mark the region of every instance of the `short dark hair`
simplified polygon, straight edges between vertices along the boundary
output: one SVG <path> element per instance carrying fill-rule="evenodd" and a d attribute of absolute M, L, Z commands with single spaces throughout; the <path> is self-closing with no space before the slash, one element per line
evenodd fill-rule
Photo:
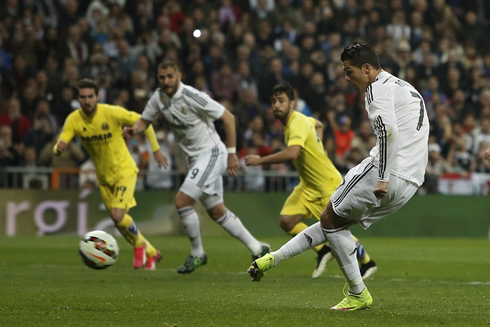
<path fill-rule="evenodd" d="M 278 84 L 273 87 L 270 93 L 270 96 L 271 98 L 277 94 L 281 93 L 285 93 L 290 101 L 295 100 L 294 92 L 293 87 L 288 83 L 284 82 Z"/>
<path fill-rule="evenodd" d="M 166 69 L 170 67 L 172 67 L 175 71 L 176 73 L 180 72 L 179 68 L 177 64 L 171 60 L 165 59 L 167 60 L 165 60 L 159 64 L 158 69 L 158 70 L 162 69 Z"/>
<path fill-rule="evenodd" d="M 374 69 L 380 69 L 381 67 L 378 56 L 376 53 L 367 42 L 360 40 L 344 48 L 344 49 L 341 55 L 341 62 L 349 61 L 351 65 L 360 68 L 367 63 L 371 65 Z"/>
<path fill-rule="evenodd" d="M 78 90 L 87 88 L 90 89 L 94 89 L 95 94 L 98 95 L 99 93 L 99 88 L 97 84 L 94 80 L 86 78 L 85 78 L 78 81 L 77 88 Z"/>

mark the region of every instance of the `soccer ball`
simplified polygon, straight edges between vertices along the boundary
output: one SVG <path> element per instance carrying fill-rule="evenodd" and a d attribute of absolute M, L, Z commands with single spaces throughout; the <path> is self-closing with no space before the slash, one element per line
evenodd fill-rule
<path fill-rule="evenodd" d="M 119 252 L 119 247 L 115 238 L 111 235 L 104 231 L 99 230 L 95 230 L 84 235 L 80 241 L 79 246 L 79 252 L 84 263 L 90 268 L 99 270 L 108 268 L 116 262 Z"/>

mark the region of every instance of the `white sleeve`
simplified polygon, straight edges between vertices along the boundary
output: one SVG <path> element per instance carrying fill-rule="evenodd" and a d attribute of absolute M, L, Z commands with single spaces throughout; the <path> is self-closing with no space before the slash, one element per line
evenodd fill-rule
<path fill-rule="evenodd" d="M 369 93 L 367 98 L 370 98 L 369 113 L 370 118 L 373 123 L 374 128 L 377 138 L 377 145 L 379 149 L 379 160 L 378 181 L 383 182 L 389 182 L 389 177 L 398 149 L 398 129 L 396 121 L 392 91 L 387 87 L 380 90 L 375 90 L 378 92 L 372 92 L 372 85 L 365 91 Z"/>
<path fill-rule="evenodd" d="M 186 98 L 192 109 L 199 111 L 203 111 L 206 115 L 214 120 L 221 118 L 225 111 L 224 106 L 212 99 L 209 95 L 204 92 L 199 92 L 195 93 L 192 91 L 187 89 L 183 89 L 183 94 Z"/>
<path fill-rule="evenodd" d="M 142 118 L 148 121 L 154 121 L 157 117 L 159 113 L 159 102 L 160 90 L 156 90 L 155 92 L 148 102 L 142 114 Z"/>

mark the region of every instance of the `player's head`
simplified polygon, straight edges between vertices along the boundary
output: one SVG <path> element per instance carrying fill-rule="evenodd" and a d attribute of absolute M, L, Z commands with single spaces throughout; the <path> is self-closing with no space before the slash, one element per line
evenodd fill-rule
<path fill-rule="evenodd" d="M 292 87 L 289 83 L 282 83 L 275 85 L 271 91 L 271 102 L 272 108 L 275 118 L 284 121 L 295 107 L 295 102 L 294 91 Z"/>
<path fill-rule="evenodd" d="M 361 41 L 356 41 L 355 43 L 346 47 L 341 54 L 341 60 L 342 62 L 346 80 L 351 84 L 359 91 L 364 91 L 375 79 L 381 68 L 378 56 L 368 43 Z"/>
<path fill-rule="evenodd" d="M 170 60 L 164 60 L 158 67 L 157 75 L 160 87 L 163 92 L 169 96 L 173 96 L 177 91 L 180 85 L 181 75 L 178 67 L 176 63 Z"/>
<path fill-rule="evenodd" d="M 78 98 L 81 107 L 83 111 L 86 115 L 91 115 L 95 113 L 97 108 L 97 103 L 99 99 L 99 89 L 97 83 L 93 80 L 85 78 L 80 80 L 77 85 L 78 93 Z"/>

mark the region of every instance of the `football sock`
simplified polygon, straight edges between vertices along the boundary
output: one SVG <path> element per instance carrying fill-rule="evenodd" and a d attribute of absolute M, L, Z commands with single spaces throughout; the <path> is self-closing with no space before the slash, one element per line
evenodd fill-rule
<path fill-rule="evenodd" d="M 318 222 L 302 231 L 285 244 L 277 251 L 271 253 L 274 257 L 275 260 L 274 265 L 276 265 L 280 262 L 290 258 L 319 245 L 325 243 L 327 239 L 323 232 L 320 222 Z"/>
<path fill-rule="evenodd" d="M 135 247 L 139 247 L 143 245 L 145 241 L 138 229 L 136 225 L 131 216 L 125 214 L 123 218 L 120 222 L 116 224 L 116 227 L 124 238 L 132 245 Z"/>
<path fill-rule="evenodd" d="M 362 244 L 359 239 L 357 239 L 354 235 L 353 237 L 356 243 L 357 251 L 357 260 L 360 262 L 358 263 L 365 264 L 372 260 L 371 259 L 369 255 L 365 250 Z"/>
<path fill-rule="evenodd" d="M 193 207 L 185 207 L 177 210 L 181 218 L 183 226 L 185 230 L 187 235 L 191 242 L 191 255 L 197 256 L 202 258 L 205 254 L 202 244 L 200 232 L 200 225 L 199 218 Z"/>
<path fill-rule="evenodd" d="M 288 232 L 291 236 L 295 236 L 307 228 L 309 227 L 305 224 L 306 223 L 300 222 L 296 224 L 292 230 Z M 320 251 L 325 245 L 322 244 L 313 248 L 316 252 Z"/>
<path fill-rule="evenodd" d="M 140 232 L 141 236 L 146 244 L 146 253 L 147 257 L 152 257 L 156 255 L 157 253 L 157 251 L 147 239 L 146 239 Z"/>
<path fill-rule="evenodd" d="M 360 274 L 360 272 L 357 260 L 357 252 L 356 243 L 349 229 L 335 230 L 323 229 L 332 249 L 332 252 L 337 260 L 342 271 L 349 286 L 349 291 L 354 294 L 359 294 L 364 290 L 365 286 Z"/>
<path fill-rule="evenodd" d="M 227 209 L 224 216 L 216 220 L 219 225 L 231 235 L 235 237 L 247 246 L 254 256 L 261 254 L 262 250 L 262 246 L 260 242 L 252 236 L 252 235 L 245 227 L 240 220 L 234 213 Z"/>

